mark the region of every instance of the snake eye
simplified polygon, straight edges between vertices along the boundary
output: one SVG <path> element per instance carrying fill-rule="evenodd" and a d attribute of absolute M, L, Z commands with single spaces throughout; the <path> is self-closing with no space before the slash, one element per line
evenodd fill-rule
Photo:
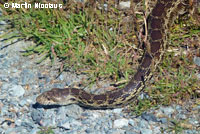
<path fill-rule="evenodd" d="M 75 99 L 74 98 L 70 98 L 71 101 L 75 101 Z"/>

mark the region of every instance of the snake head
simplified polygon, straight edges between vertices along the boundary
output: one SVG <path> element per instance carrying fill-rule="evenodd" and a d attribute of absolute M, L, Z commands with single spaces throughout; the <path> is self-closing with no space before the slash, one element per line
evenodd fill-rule
<path fill-rule="evenodd" d="M 36 102 L 43 105 L 66 105 L 78 103 L 76 98 L 74 96 L 70 95 L 70 94 L 71 89 L 69 88 L 61 89 L 57 88 L 54 88 L 49 91 L 47 91 L 43 93 L 36 98 Z"/>

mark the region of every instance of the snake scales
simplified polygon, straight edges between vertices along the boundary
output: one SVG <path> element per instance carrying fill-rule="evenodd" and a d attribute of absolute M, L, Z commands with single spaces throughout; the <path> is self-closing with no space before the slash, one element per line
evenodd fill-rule
<path fill-rule="evenodd" d="M 177 17 L 177 15 L 185 13 L 188 9 L 190 2 L 189 0 L 157 0 L 155 7 L 152 10 L 147 19 L 147 41 L 146 46 L 148 46 L 143 56 L 142 60 L 136 73 L 127 85 L 123 88 L 105 92 L 106 93 L 95 95 L 96 94 L 91 94 L 83 90 L 74 88 L 68 88 L 62 89 L 54 88 L 49 91 L 43 93 L 36 98 L 36 100 L 39 104 L 46 105 L 61 105 L 78 104 L 85 107 L 98 108 L 112 108 L 121 107 L 128 104 L 132 101 L 136 99 L 137 95 L 143 90 L 145 86 L 145 82 L 149 80 L 152 76 L 152 73 L 161 59 L 167 44 L 167 34 L 169 27 L 173 24 L 173 20 Z"/>

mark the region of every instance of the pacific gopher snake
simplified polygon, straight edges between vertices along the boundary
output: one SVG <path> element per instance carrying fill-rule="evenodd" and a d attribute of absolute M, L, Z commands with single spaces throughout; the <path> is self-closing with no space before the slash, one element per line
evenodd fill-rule
<path fill-rule="evenodd" d="M 148 33 L 146 45 L 148 49 L 145 52 L 140 65 L 135 75 L 130 81 L 124 88 L 106 92 L 102 94 L 97 95 L 88 93 L 86 91 L 74 88 L 68 88 L 62 89 L 54 88 L 49 91 L 43 93 L 37 97 L 36 101 L 41 104 L 46 105 L 67 105 L 75 103 L 85 107 L 100 108 L 112 108 L 121 107 L 128 104 L 133 100 L 136 99 L 137 95 L 144 89 L 144 83 L 152 77 L 152 73 L 161 59 L 167 44 L 167 33 L 169 29 L 177 15 L 182 14 L 188 11 L 191 5 L 190 0 L 157 0 L 157 2 L 151 13 L 149 15 L 147 19 L 147 33 Z"/>

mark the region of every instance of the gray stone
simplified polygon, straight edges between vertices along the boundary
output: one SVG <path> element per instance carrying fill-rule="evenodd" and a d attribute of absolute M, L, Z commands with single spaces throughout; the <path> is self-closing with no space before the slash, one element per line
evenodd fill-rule
<path fill-rule="evenodd" d="M 8 24 L 4 21 L 0 21 L 0 25 L 5 25 Z"/>
<path fill-rule="evenodd" d="M 125 134 L 125 130 L 117 129 L 113 129 L 109 130 L 106 134 Z"/>
<path fill-rule="evenodd" d="M 152 130 L 150 129 L 141 129 L 141 134 L 153 134 Z"/>
<path fill-rule="evenodd" d="M 58 79 L 62 81 L 63 79 L 64 81 L 64 77 L 61 73 L 58 78 Z"/>
<path fill-rule="evenodd" d="M 186 134 L 199 134 L 200 132 L 200 131 L 194 130 L 184 130 L 183 133 Z"/>
<path fill-rule="evenodd" d="M 137 133 L 133 130 L 128 130 L 124 133 L 127 134 L 139 134 Z"/>
<path fill-rule="evenodd" d="M 91 116 L 88 118 L 91 118 L 93 120 L 100 118 L 102 115 L 99 113 L 93 112 Z"/>
<path fill-rule="evenodd" d="M 167 123 L 168 122 L 167 118 L 160 118 L 159 121 L 163 124 Z"/>
<path fill-rule="evenodd" d="M 19 78 L 15 77 L 11 77 L 13 78 L 9 78 L 10 83 L 15 84 L 17 85 L 19 82 Z"/>
<path fill-rule="evenodd" d="M 25 92 L 24 88 L 20 85 L 12 85 L 10 89 L 9 88 L 9 93 L 11 96 L 18 97 L 23 96 Z"/>
<path fill-rule="evenodd" d="M 44 120 L 41 121 L 43 121 L 41 125 L 44 126 L 52 126 L 56 125 L 55 120 L 54 118 L 48 118 Z"/>
<path fill-rule="evenodd" d="M 182 120 L 187 119 L 187 116 L 185 114 L 181 114 L 181 113 L 177 115 L 178 118 Z"/>
<path fill-rule="evenodd" d="M 122 112 L 122 108 L 117 108 L 113 110 L 114 113 L 119 114 Z"/>
<path fill-rule="evenodd" d="M 1 110 L 0 115 L 2 116 L 7 115 L 8 111 L 8 106 L 5 106 L 1 107 Z"/>
<path fill-rule="evenodd" d="M 118 119 L 114 121 L 114 128 L 121 128 L 125 126 L 128 126 L 129 120 L 124 118 L 120 119 Z"/>
<path fill-rule="evenodd" d="M 4 83 L 1 88 L 2 92 L 3 90 L 8 91 L 8 90 L 11 86 L 12 85 L 8 83 Z"/>
<path fill-rule="evenodd" d="M 76 118 L 80 117 L 80 116 L 83 111 L 83 110 L 80 106 L 73 104 L 74 105 L 69 105 L 64 108 L 66 108 L 64 112 L 67 116 L 72 117 L 76 119 Z"/>
<path fill-rule="evenodd" d="M 65 120 L 63 121 L 61 121 L 58 125 L 58 127 L 65 128 L 63 129 L 70 130 L 71 126 L 70 128 L 70 122 Z"/>
<path fill-rule="evenodd" d="M 25 85 L 30 84 L 35 82 L 35 79 L 33 78 L 36 78 L 36 74 L 32 71 L 34 70 L 27 69 L 24 69 L 21 73 L 22 85 Z"/>
<path fill-rule="evenodd" d="M 148 121 L 152 121 L 157 122 L 157 118 L 151 113 L 142 113 L 141 117 L 146 120 Z"/>
<path fill-rule="evenodd" d="M 5 132 L 5 134 L 18 134 L 16 133 L 14 128 L 8 128 Z"/>
<path fill-rule="evenodd" d="M 29 134 L 39 134 L 37 133 L 41 130 L 37 128 L 35 128 L 31 130 Z"/>
<path fill-rule="evenodd" d="M 196 65 L 200 66 L 200 57 L 195 56 L 193 60 L 193 61 Z"/>
<path fill-rule="evenodd" d="M 172 114 L 176 111 L 171 107 L 162 107 L 160 108 L 163 113 L 169 116 L 171 116 L 171 114 Z"/>
<path fill-rule="evenodd" d="M 2 128 L 0 128 L 0 133 L 3 134 L 5 133 L 5 130 Z"/>
<path fill-rule="evenodd" d="M 147 121 L 142 119 L 143 120 L 140 120 L 139 124 L 138 122 L 138 127 L 143 128 L 149 128 L 149 125 Z"/>
<path fill-rule="evenodd" d="M 26 99 L 22 99 L 19 103 L 19 104 L 22 108 L 26 103 L 27 105 L 27 100 Z"/>
<path fill-rule="evenodd" d="M 41 119 L 43 118 L 44 114 L 41 110 L 33 110 L 31 113 L 32 120 L 36 122 L 36 123 L 40 123 Z"/>
<path fill-rule="evenodd" d="M 82 126 L 82 123 L 79 121 L 74 119 L 73 121 L 70 121 L 70 123 L 72 127 L 77 126 Z"/>
<path fill-rule="evenodd" d="M 22 121 L 21 126 L 22 128 L 22 126 L 30 130 L 32 130 L 32 129 L 34 125 L 32 121 L 28 119 L 24 119 L 26 120 Z"/>
<path fill-rule="evenodd" d="M 136 124 L 136 123 L 133 119 L 129 119 L 129 123 L 131 126 L 135 126 Z"/>
<path fill-rule="evenodd" d="M 15 122 L 15 123 L 17 126 L 21 126 L 22 120 L 21 119 L 17 119 Z"/>
<path fill-rule="evenodd" d="M 131 5 L 130 1 L 126 1 L 128 2 L 120 2 L 119 5 L 120 9 L 129 9 L 130 7 L 130 3 Z"/>
<path fill-rule="evenodd" d="M 197 78 L 200 79 L 200 74 L 197 74 Z"/>
<path fill-rule="evenodd" d="M 95 130 L 92 128 L 88 128 L 84 131 L 87 133 L 95 133 Z"/>

